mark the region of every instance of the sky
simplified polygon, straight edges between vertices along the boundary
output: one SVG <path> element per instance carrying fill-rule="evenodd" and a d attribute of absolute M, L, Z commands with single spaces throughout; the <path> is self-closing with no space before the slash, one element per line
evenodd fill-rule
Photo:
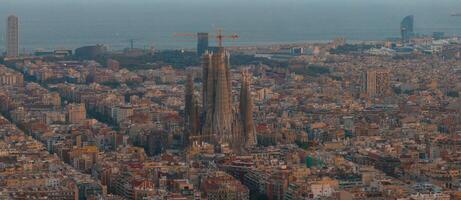
<path fill-rule="evenodd" d="M 452 34 L 461 33 L 460 18 L 449 17 L 451 13 L 461 12 L 461 0 L 0 0 L 0 36 L 5 34 L 5 20 L 8 14 L 18 14 L 21 24 L 21 40 L 23 45 L 30 48 L 63 46 L 68 47 L 98 43 L 108 43 L 121 46 L 126 44 L 129 39 L 136 38 L 145 43 L 154 43 L 158 46 L 166 48 L 177 48 L 180 41 L 171 37 L 174 32 L 188 32 L 211 31 L 220 26 L 229 32 L 238 32 L 242 37 L 237 44 L 275 42 L 290 42 L 303 40 L 328 40 L 342 35 L 352 39 L 382 39 L 399 36 L 399 21 L 406 15 L 415 14 L 415 30 L 426 34 L 439 30 Z M 0 50 L 3 45 L 0 37 Z M 191 41 L 186 44 L 192 46 Z"/>

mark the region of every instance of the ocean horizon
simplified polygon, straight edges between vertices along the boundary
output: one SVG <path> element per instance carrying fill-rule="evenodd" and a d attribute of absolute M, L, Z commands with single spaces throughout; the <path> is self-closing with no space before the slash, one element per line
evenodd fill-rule
<path fill-rule="evenodd" d="M 245 1 L 209 0 L 154 0 L 150 1 L 144 0 L 123 1 L 119 0 L 102 0 L 74 2 L 70 0 L 45 0 L 38 2 L 31 0 L 0 0 L 0 50 L 4 49 L 6 19 L 9 14 L 18 15 L 20 22 L 20 47 L 28 52 L 38 49 L 50 49 L 63 48 L 74 49 L 85 45 L 104 44 L 115 50 L 130 47 L 130 40 L 134 39 L 134 47 L 139 48 L 175 49 L 196 47 L 195 39 L 173 37 L 174 33 L 214 32 L 218 28 L 223 28 L 225 33 L 237 33 L 241 37 L 235 41 L 226 41 L 224 45 L 239 46 L 321 41 L 328 41 L 338 37 L 344 37 L 349 40 L 381 40 L 400 37 L 399 25 L 402 18 L 408 15 L 415 15 L 415 33 L 430 35 L 434 32 L 445 32 L 448 36 L 461 35 L 461 17 L 455 17 L 450 14 L 461 12 L 461 1 L 449 0 L 428 1 L 394 0 L 383 2 L 372 0 L 285 0 L 267 0 L 270 1 L 255 0 L 249 3 Z"/>

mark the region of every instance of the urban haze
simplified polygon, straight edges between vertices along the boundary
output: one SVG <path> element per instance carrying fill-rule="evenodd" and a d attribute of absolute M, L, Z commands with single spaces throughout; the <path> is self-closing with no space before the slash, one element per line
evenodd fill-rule
<path fill-rule="evenodd" d="M 461 0 L 137 0 L 0 0 L 0 199 L 109 200 L 461 200 Z"/>

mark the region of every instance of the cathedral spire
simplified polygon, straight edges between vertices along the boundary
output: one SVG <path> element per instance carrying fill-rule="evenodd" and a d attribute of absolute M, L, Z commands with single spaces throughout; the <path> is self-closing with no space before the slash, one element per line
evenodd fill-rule
<path fill-rule="evenodd" d="M 251 83 L 252 74 L 247 70 L 242 70 L 242 81 L 240 93 L 240 115 L 242 126 L 243 132 L 243 136 L 245 143 L 246 147 L 254 146 L 257 144 L 256 137 L 256 131 L 253 118 L 253 104 L 250 87 Z"/>
<path fill-rule="evenodd" d="M 204 54 L 203 59 L 203 108 L 205 112 L 205 121 L 202 133 L 206 141 L 216 144 L 228 143 L 228 144 L 232 143 L 233 138 L 232 127 L 232 121 L 233 117 L 232 112 L 232 101 L 231 97 L 232 93 L 230 71 L 229 54 L 223 47 L 219 47 L 213 52 L 208 52 Z"/>
<path fill-rule="evenodd" d="M 193 74 L 187 74 L 185 89 L 185 107 L 184 111 L 186 123 L 188 120 L 188 116 L 189 118 L 192 110 L 193 97 L 194 91 L 194 85 L 192 75 Z"/>
<path fill-rule="evenodd" d="M 194 84 L 192 74 L 187 74 L 185 89 L 185 100 L 184 119 L 185 125 L 183 141 L 184 145 L 187 146 L 190 144 L 190 140 L 191 136 L 193 136 L 197 134 L 197 129 L 196 124 L 198 123 L 197 114 L 197 104 L 196 99 L 194 95 Z"/>

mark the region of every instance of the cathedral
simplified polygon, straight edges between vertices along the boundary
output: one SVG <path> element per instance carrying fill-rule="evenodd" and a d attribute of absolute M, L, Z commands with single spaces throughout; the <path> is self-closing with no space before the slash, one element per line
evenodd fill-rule
<path fill-rule="evenodd" d="M 186 83 L 185 100 L 185 121 L 184 142 L 187 147 L 193 142 L 206 142 L 217 146 L 225 144 L 235 150 L 239 150 L 256 145 L 256 132 L 253 117 L 253 103 L 250 90 L 251 80 L 251 74 L 247 71 L 242 71 L 242 75 L 239 107 L 235 108 L 232 101 L 232 91 L 230 67 L 230 54 L 222 47 L 216 47 L 213 51 L 209 51 L 204 54 L 202 58 L 202 103 L 200 108 L 197 98 L 194 94 L 194 85 L 192 77 L 188 75 Z"/>

